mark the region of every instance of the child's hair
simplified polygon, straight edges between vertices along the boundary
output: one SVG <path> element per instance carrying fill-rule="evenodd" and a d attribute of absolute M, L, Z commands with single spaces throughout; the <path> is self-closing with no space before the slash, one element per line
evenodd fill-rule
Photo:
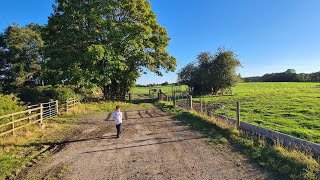
<path fill-rule="evenodd" d="M 121 108 L 120 107 L 118 104 L 116 107 L 117 110 Z"/>

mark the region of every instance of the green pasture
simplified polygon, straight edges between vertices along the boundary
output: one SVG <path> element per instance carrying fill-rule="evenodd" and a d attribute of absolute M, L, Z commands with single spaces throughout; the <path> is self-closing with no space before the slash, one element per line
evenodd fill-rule
<path fill-rule="evenodd" d="M 163 93 L 171 95 L 173 90 L 176 91 L 186 91 L 188 87 L 186 85 L 182 85 L 178 86 L 166 85 L 168 86 L 161 86 L 145 87 L 134 87 L 131 91 L 131 93 L 136 94 L 147 94 L 149 93 L 149 89 L 156 89 L 157 91 L 157 93 L 160 88 Z"/>
<path fill-rule="evenodd" d="M 242 83 L 233 88 L 232 87 L 233 95 L 227 96 L 206 96 L 201 98 L 205 102 L 209 102 L 221 105 L 222 108 L 215 110 L 215 114 L 222 114 L 236 119 L 236 102 L 240 101 L 241 116 L 241 120 L 247 122 L 288 134 L 304 139 L 318 143 L 320 143 L 320 83 L 284 83 L 280 82 L 274 83 L 268 83 Z M 199 100 L 200 98 L 194 98 L 195 100 Z"/>

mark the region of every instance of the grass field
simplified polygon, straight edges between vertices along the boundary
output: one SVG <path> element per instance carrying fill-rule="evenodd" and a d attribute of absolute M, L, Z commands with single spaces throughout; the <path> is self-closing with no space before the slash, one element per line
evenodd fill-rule
<path fill-rule="evenodd" d="M 227 115 L 229 117 L 236 118 L 236 102 L 240 101 L 241 116 L 241 120 L 247 122 L 288 134 L 304 139 L 318 143 L 320 143 L 320 90 L 319 83 L 278 83 L 242 83 L 233 88 L 233 95 L 229 96 L 210 96 L 202 97 L 203 102 L 209 102 L 223 104 L 225 108 L 214 111 L 214 113 Z M 195 100 L 199 100 L 199 98 L 194 98 Z"/>
<path fill-rule="evenodd" d="M 131 93 L 138 94 L 147 94 L 149 93 L 149 89 L 157 89 L 157 92 L 160 88 L 163 93 L 171 95 L 172 94 L 172 90 L 179 91 L 186 91 L 188 87 L 186 85 L 174 86 L 169 85 L 167 86 L 163 86 L 147 87 L 136 87 L 131 90 Z"/>

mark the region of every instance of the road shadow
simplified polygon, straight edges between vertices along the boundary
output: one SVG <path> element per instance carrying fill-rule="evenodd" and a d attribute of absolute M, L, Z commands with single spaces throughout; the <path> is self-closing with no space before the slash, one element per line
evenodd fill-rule
<path fill-rule="evenodd" d="M 193 138 L 187 138 L 175 140 L 160 142 L 155 143 L 151 143 L 140 145 L 136 145 L 121 147 L 111 148 L 100 150 L 91 151 L 87 151 L 80 154 L 87 154 L 101 152 L 117 150 L 127 149 L 134 148 L 142 147 L 147 146 L 158 145 L 172 143 L 180 142 L 184 141 L 200 139 L 207 138 L 205 137 L 195 137 Z"/>

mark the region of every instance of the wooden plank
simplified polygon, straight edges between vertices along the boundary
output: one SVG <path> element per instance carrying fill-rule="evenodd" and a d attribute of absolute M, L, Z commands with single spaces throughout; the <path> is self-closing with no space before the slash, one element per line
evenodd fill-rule
<path fill-rule="evenodd" d="M 17 130 L 32 124 L 36 124 L 34 123 L 41 121 L 39 120 L 35 121 L 34 121 L 30 123 L 17 127 L 14 128 L 16 129 L 12 129 L 2 133 L 0 133 L 0 136 L 2 136 L 11 132 L 15 130 Z"/>
<path fill-rule="evenodd" d="M 35 114 L 31 116 L 26 116 L 28 117 L 23 118 L 8 122 L 8 123 L 0 125 L 0 128 L 6 126 L 13 124 L 11 123 L 15 123 L 31 118 L 33 118 L 40 115 L 40 113 L 36 114 Z"/>
<path fill-rule="evenodd" d="M 27 110 L 14 113 L 2 116 L 0 116 L 0 119 L 10 117 L 15 115 L 24 114 L 22 113 L 27 113 L 35 111 L 40 110 L 40 107 L 36 108 L 35 108 Z"/>

